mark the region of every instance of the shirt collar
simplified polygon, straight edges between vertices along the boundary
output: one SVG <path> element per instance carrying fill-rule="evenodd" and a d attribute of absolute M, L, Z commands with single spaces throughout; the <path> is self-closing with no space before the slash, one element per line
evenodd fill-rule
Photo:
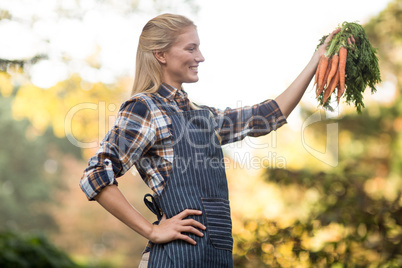
<path fill-rule="evenodd" d="M 159 94 L 163 97 L 164 97 L 170 101 L 174 101 L 174 100 L 176 96 L 182 98 L 184 97 L 185 98 L 187 97 L 187 93 L 181 88 L 182 89 L 177 89 L 165 83 L 162 83 L 158 91 Z"/>

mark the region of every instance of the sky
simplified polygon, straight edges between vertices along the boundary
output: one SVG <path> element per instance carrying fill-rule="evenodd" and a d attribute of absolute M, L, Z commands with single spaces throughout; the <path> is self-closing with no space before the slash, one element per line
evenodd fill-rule
<path fill-rule="evenodd" d="M 136 47 L 142 27 L 151 18 L 161 13 L 180 13 L 192 19 L 197 25 L 201 43 L 200 48 L 206 60 L 199 67 L 199 83 L 183 85 L 191 99 L 195 102 L 220 108 L 250 105 L 278 95 L 294 80 L 310 59 L 320 38 L 329 33 L 344 21 L 356 21 L 363 24 L 386 7 L 390 0 L 339 0 L 335 1 L 311 0 L 284 0 L 278 1 L 256 0 L 193 0 L 200 10 L 196 13 L 182 0 L 158 0 L 158 8 L 149 0 L 107 0 L 108 6 L 99 6 L 95 0 L 80 0 L 80 6 L 73 0 L 15 0 L 0 2 L 0 9 L 9 10 L 14 17 L 12 21 L 4 20 L 0 21 L 0 35 L 4 37 L 0 43 L 0 57 L 20 59 L 27 58 L 42 52 L 49 53 L 49 60 L 42 61 L 30 68 L 32 82 L 40 87 L 47 88 L 66 78 L 73 72 L 79 72 L 84 79 L 93 82 L 100 81 L 112 84 L 118 76 L 133 76 L 134 72 Z M 59 19 L 54 11 L 58 4 L 69 11 L 70 19 Z M 303 98 L 304 102 L 315 103 L 311 90 L 312 83 Z M 96 69 L 82 61 L 91 58 L 103 68 Z M 36 15 L 36 21 L 28 26 L 26 19 Z M 137 10 L 127 13 L 128 7 L 137 3 Z M 63 58 L 71 59 L 68 66 L 63 62 Z M 82 16 L 82 20 L 73 18 Z"/>
<path fill-rule="evenodd" d="M 199 22 L 199 32 L 206 61 L 199 67 L 200 81 L 189 92 L 194 94 L 194 98 L 199 98 L 204 102 L 211 102 L 210 96 L 215 92 L 225 92 L 218 98 L 211 101 L 218 105 L 222 102 L 231 106 L 239 104 L 244 105 L 249 105 L 268 98 L 273 98 L 280 94 L 297 76 L 309 61 L 320 38 L 329 33 L 344 21 L 357 21 L 363 24 L 386 7 L 390 1 L 381 0 L 371 1 L 358 0 L 348 1 L 343 0 L 337 1 L 308 0 L 302 1 L 285 0 L 279 1 L 259 1 L 255 0 L 243 1 L 206 1 L 200 13 Z M 314 99 L 311 91 L 312 83 L 302 100 L 318 103 Z M 194 92 L 209 90 L 200 96 Z"/>

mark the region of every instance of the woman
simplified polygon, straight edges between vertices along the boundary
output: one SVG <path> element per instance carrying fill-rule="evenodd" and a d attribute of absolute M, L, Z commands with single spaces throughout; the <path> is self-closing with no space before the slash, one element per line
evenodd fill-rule
<path fill-rule="evenodd" d="M 149 21 L 145 26 L 140 37 L 137 54 L 135 79 L 132 97 L 122 105 L 114 127 L 108 132 L 95 156 L 91 158 L 81 180 L 81 188 L 86 194 L 89 200 L 96 200 L 107 210 L 128 226 L 149 240 L 140 267 L 233 267 L 232 248 L 233 244 L 227 182 L 223 162 L 221 145 L 240 140 L 247 136 L 257 136 L 264 135 L 286 123 L 286 118 L 298 103 L 314 75 L 320 56 L 324 53 L 328 42 L 337 31 L 331 33 L 324 44 L 315 52 L 307 66 L 290 86 L 274 100 L 267 100 L 254 106 L 222 111 L 217 109 L 205 106 L 198 106 L 189 101 L 182 87 L 183 83 L 198 82 L 198 66 L 205 60 L 199 49 L 200 43 L 196 28 L 192 21 L 182 16 L 169 14 L 163 14 Z M 144 199 L 145 203 L 158 217 L 158 221 L 153 224 L 149 222 L 127 201 L 118 188 L 116 180 L 134 165 L 146 183 L 154 191 L 154 196 L 146 195 Z"/>

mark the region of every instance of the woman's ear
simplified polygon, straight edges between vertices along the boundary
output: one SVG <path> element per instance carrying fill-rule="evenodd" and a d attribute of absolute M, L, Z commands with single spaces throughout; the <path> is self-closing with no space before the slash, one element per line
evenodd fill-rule
<path fill-rule="evenodd" d="M 153 53 L 155 57 L 161 64 L 165 64 L 166 63 L 166 59 L 165 52 L 161 51 L 154 51 Z"/>

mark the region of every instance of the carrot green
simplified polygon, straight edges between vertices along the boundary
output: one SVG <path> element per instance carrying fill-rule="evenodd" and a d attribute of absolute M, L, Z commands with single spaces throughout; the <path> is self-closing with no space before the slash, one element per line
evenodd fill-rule
<path fill-rule="evenodd" d="M 381 80 L 376 48 L 374 49 L 368 39 L 364 29 L 360 24 L 353 22 L 344 22 L 341 26 L 340 32 L 335 35 L 328 45 L 325 55 L 330 58 L 334 55 L 339 53 L 339 49 L 344 46 L 347 50 L 347 56 L 345 72 L 345 90 L 344 94 L 347 104 L 355 106 L 358 113 L 360 113 L 364 107 L 363 98 L 363 93 L 368 86 L 371 90 L 371 94 L 377 91 L 376 86 Z M 321 105 L 326 108 L 332 109 L 327 101 L 323 102 L 324 90 L 318 98 Z M 356 43 L 348 44 L 347 39 L 351 37 L 352 35 Z M 321 38 L 317 47 L 322 44 L 328 35 Z"/>

